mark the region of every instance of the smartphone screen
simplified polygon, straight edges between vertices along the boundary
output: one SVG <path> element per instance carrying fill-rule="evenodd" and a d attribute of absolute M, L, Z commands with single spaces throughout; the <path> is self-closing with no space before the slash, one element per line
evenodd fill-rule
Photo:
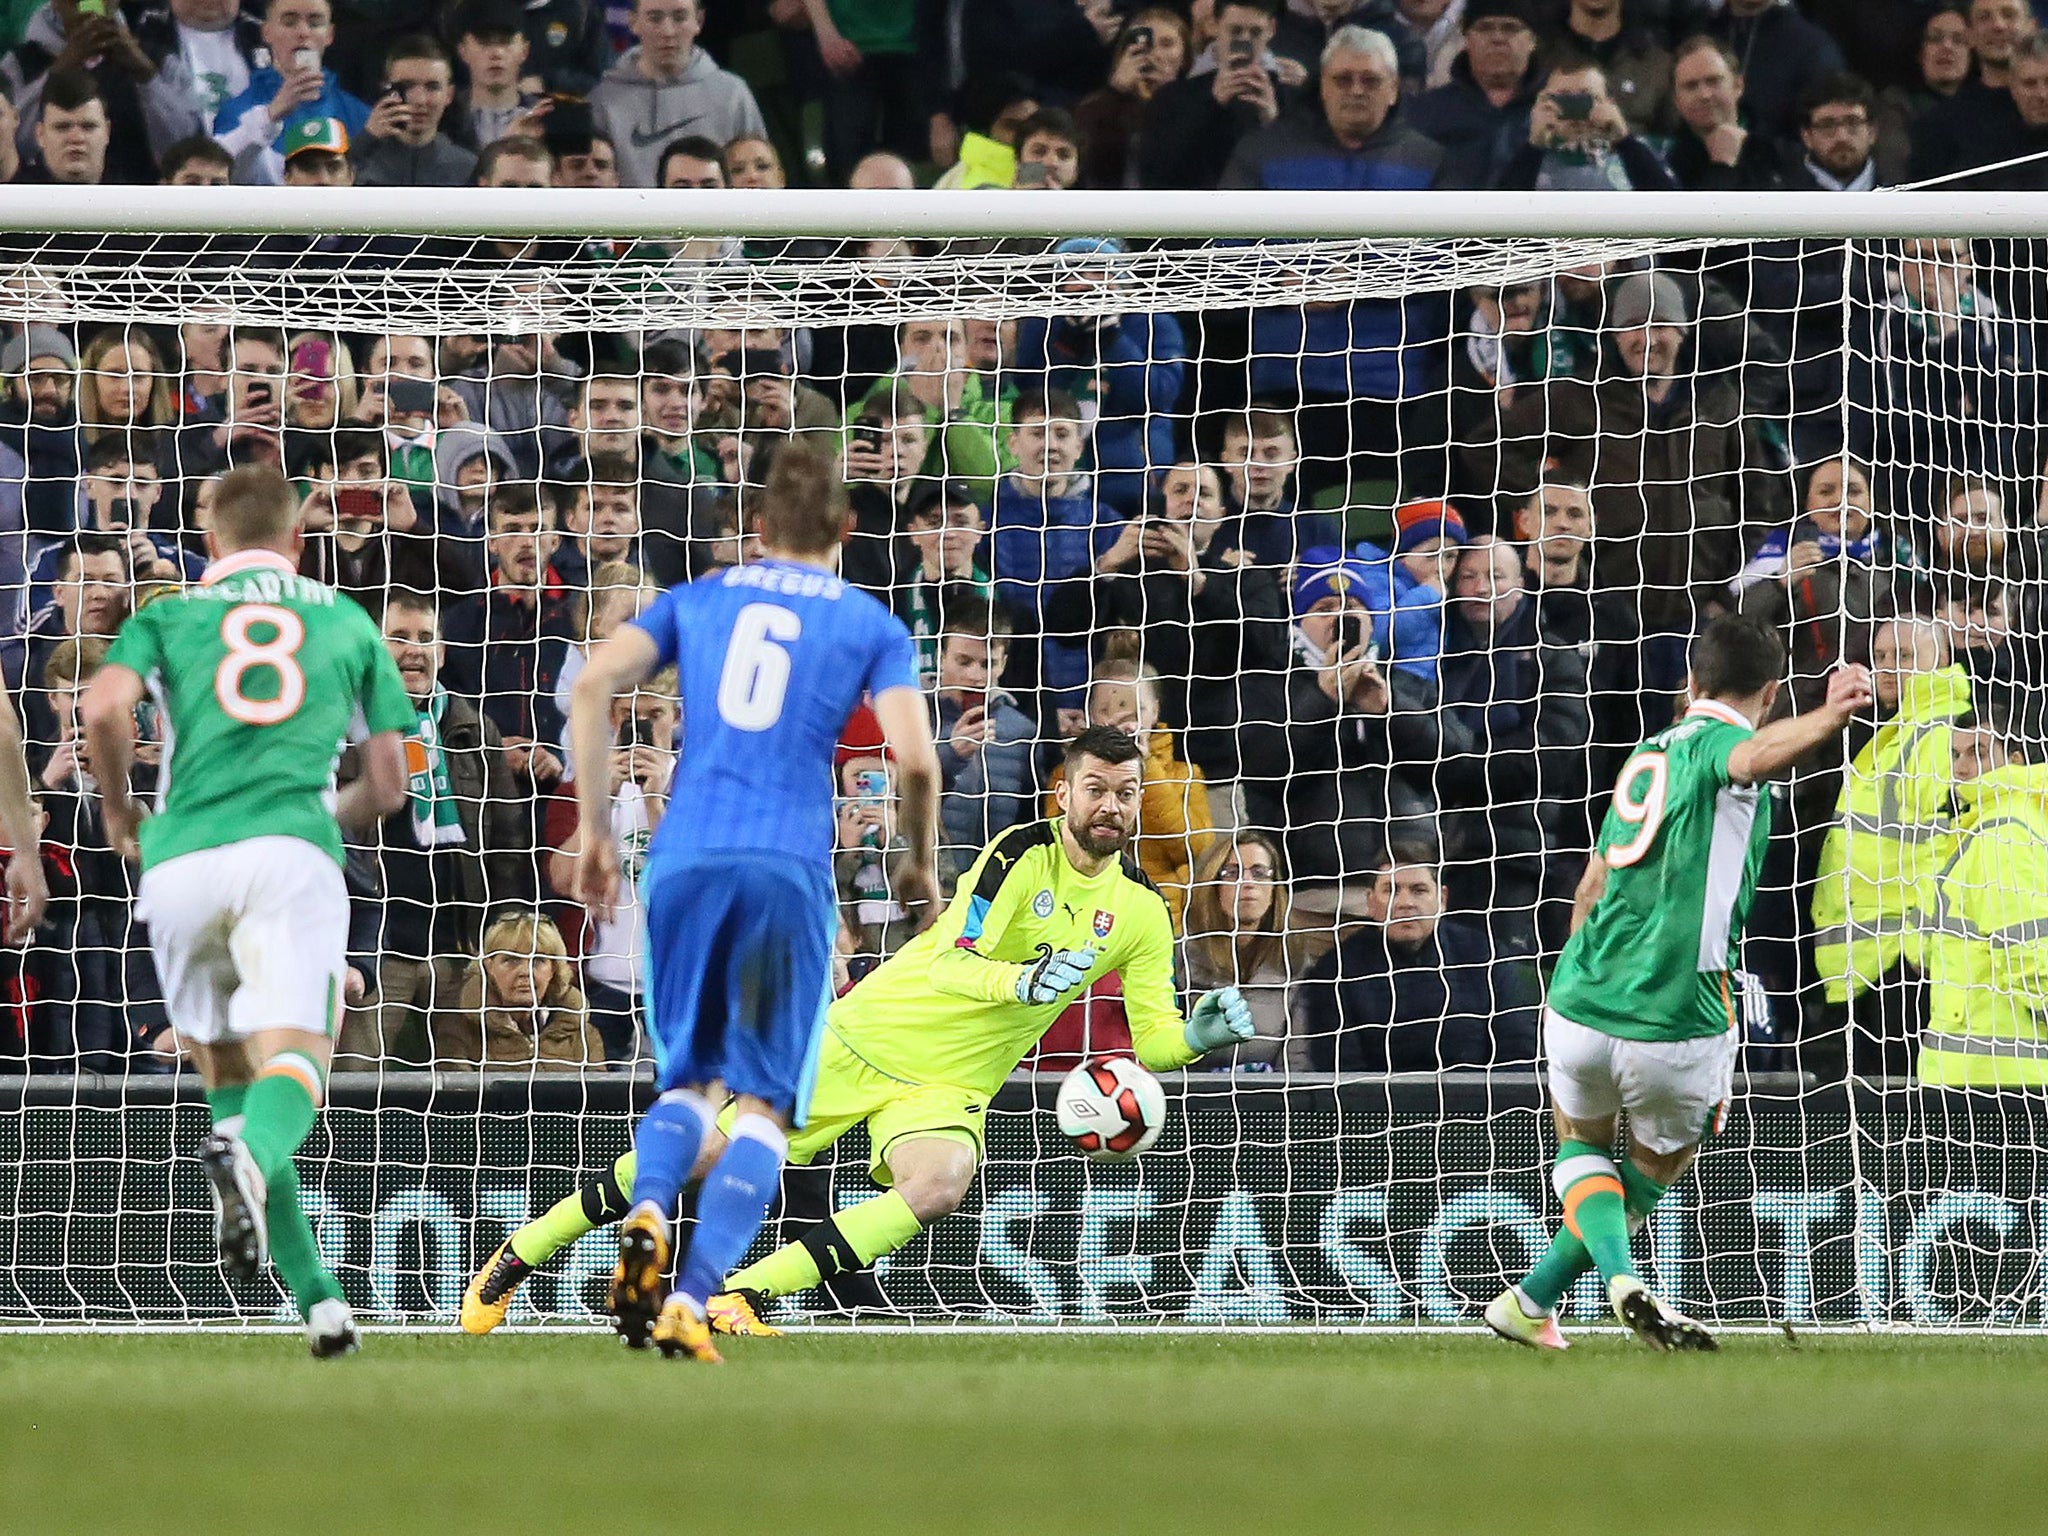
<path fill-rule="evenodd" d="M 1348 655 L 1358 650 L 1365 638 L 1364 616 L 1357 613 L 1344 613 L 1339 617 L 1337 632 L 1337 652 L 1341 655 Z"/>
<path fill-rule="evenodd" d="M 432 414 L 437 401 L 437 390 L 434 381 L 406 376 L 394 376 L 389 379 L 387 386 L 387 397 L 392 411 L 399 414 Z"/>
<path fill-rule="evenodd" d="M 383 515 L 384 495 L 378 487 L 359 484 L 338 486 L 334 498 L 335 515 L 344 518 L 362 520 L 377 520 Z"/>

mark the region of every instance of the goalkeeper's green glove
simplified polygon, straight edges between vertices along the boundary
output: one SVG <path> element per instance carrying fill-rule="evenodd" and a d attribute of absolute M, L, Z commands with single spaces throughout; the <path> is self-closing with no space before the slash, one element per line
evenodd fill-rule
<path fill-rule="evenodd" d="M 1249 1006 L 1235 987 L 1227 986 L 1206 993 L 1197 1001 L 1185 1025 L 1184 1038 L 1191 1049 L 1203 1054 L 1253 1039 L 1255 1031 Z"/>
<path fill-rule="evenodd" d="M 1021 1002 L 1031 1005 L 1047 1005 L 1060 1001 L 1069 993 L 1083 986 L 1097 957 L 1094 949 L 1056 950 L 1041 944 L 1038 959 L 1024 968 L 1017 981 L 1015 994 Z"/>

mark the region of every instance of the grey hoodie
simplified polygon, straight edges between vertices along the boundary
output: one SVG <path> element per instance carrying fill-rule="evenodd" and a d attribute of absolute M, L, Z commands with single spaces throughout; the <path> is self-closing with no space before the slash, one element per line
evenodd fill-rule
<path fill-rule="evenodd" d="M 590 94 L 597 125 L 611 136 L 616 146 L 619 174 L 623 186 L 654 187 L 662 150 L 678 138 L 700 134 L 721 146 L 742 135 L 765 134 L 765 124 L 750 88 L 737 76 L 722 68 L 701 48 L 695 50 L 679 79 L 654 82 L 642 75 L 637 65 L 641 51 L 637 46 L 623 54 Z"/>

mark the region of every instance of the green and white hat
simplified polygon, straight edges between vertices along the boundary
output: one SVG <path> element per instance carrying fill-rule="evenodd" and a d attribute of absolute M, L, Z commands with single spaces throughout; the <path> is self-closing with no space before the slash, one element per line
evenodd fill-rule
<path fill-rule="evenodd" d="M 315 150 L 345 156 L 349 150 L 349 135 L 344 121 L 330 117 L 307 117 L 294 120 L 286 129 L 282 144 L 282 155 L 287 160 L 300 153 Z"/>

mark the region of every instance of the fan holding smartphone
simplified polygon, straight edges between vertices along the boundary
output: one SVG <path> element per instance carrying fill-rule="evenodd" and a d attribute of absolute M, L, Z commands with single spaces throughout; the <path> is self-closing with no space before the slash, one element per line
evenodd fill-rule
<path fill-rule="evenodd" d="M 1296 581 L 1294 595 L 1297 629 L 1307 648 L 1305 659 L 1315 666 L 1317 687 L 1338 707 L 1373 714 L 1386 714 L 1392 701 L 1386 677 L 1380 666 L 1372 615 L 1355 594 L 1374 590 L 1379 577 L 1365 561 L 1347 556 L 1306 570 Z"/>

